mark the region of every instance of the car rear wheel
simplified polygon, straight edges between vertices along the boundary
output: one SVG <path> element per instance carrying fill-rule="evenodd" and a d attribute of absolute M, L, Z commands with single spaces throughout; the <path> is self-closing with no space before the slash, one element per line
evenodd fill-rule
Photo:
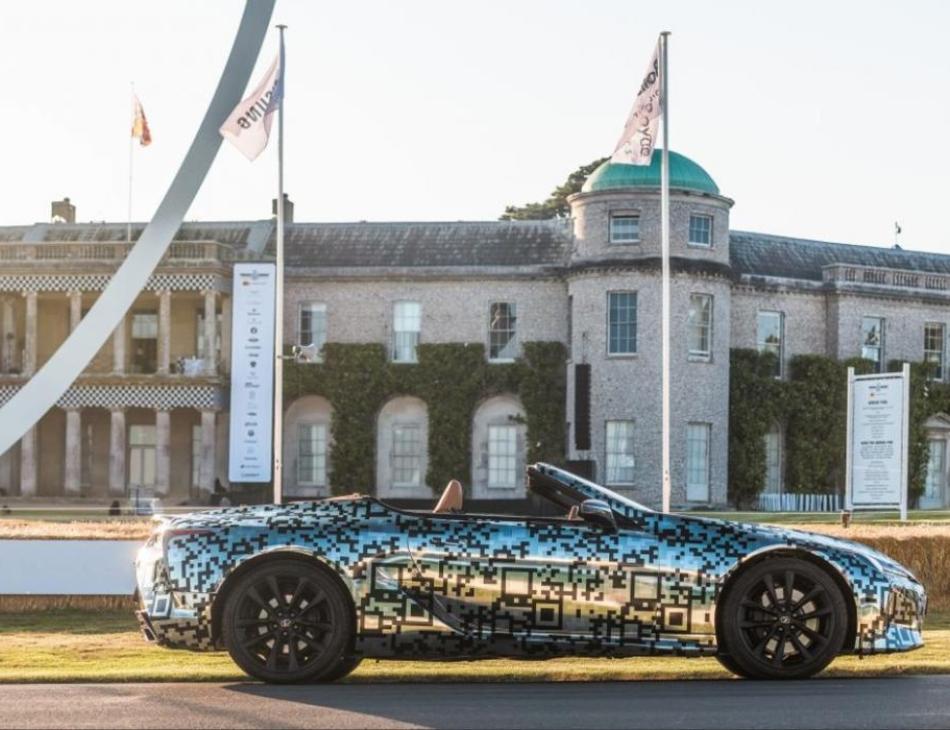
<path fill-rule="evenodd" d="M 793 557 L 761 561 L 740 574 L 729 590 L 720 613 L 722 649 L 728 660 L 720 659 L 724 666 L 740 676 L 759 679 L 793 679 L 810 677 L 824 669 L 842 649 L 847 628 L 847 604 L 834 579 L 817 565 Z"/>
<path fill-rule="evenodd" d="M 353 631 L 351 611 L 348 598 L 335 580 L 321 569 L 297 560 L 275 559 L 261 564 L 244 575 L 228 594 L 223 613 L 222 635 L 230 656 L 241 669 L 255 678 L 272 683 L 289 683 L 335 679 L 348 673 L 344 668 Z"/>

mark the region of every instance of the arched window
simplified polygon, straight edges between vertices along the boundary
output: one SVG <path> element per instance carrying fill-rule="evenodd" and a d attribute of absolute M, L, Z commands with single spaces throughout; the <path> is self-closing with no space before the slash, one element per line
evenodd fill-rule
<path fill-rule="evenodd" d="M 404 396 L 394 398 L 387 402 L 380 411 L 377 423 L 377 451 L 376 480 L 377 496 L 382 497 L 424 498 L 432 496 L 432 490 L 425 484 L 428 465 L 428 417 L 426 404 L 419 398 Z"/>
<path fill-rule="evenodd" d="M 519 499 L 525 496 L 526 427 L 524 410 L 519 400 L 513 395 L 500 395 L 485 400 L 478 408 L 473 416 L 472 443 L 472 496 L 477 499 Z"/>
<path fill-rule="evenodd" d="M 311 395 L 298 399 L 288 408 L 284 418 L 283 468 L 283 482 L 285 494 L 296 497 L 324 496 L 329 494 L 329 458 L 331 443 L 332 406 L 326 398 Z"/>

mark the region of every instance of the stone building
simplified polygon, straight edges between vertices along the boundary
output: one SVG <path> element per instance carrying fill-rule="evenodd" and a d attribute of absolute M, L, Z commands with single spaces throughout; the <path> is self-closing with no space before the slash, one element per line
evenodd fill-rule
<path fill-rule="evenodd" d="M 420 344 L 470 343 L 483 347 L 487 368 L 518 362 L 527 343 L 562 343 L 564 440 L 556 449 L 572 465 L 650 505 L 660 503 L 660 237 L 659 158 L 649 168 L 604 163 L 572 199 L 569 221 L 288 224 L 284 340 L 301 344 L 378 344 L 399 367 L 416 368 Z M 732 202 L 697 163 L 671 152 L 672 380 L 672 479 L 674 506 L 720 505 L 726 502 L 730 348 L 754 348 L 776 352 L 780 379 L 794 355 L 863 356 L 884 367 L 889 360 L 930 361 L 947 380 L 947 330 L 950 323 L 950 256 L 733 231 L 728 224 Z M 0 461 L 0 488 L 10 495 L 112 497 L 143 489 L 173 501 L 205 501 L 217 478 L 227 485 L 231 268 L 235 261 L 269 259 L 274 221 L 183 224 L 176 241 L 123 323 L 59 404 Z M 0 403 L 49 357 L 97 296 L 128 249 L 125 224 L 77 224 L 67 199 L 55 223 L 0 228 Z M 335 486 L 357 486 L 391 499 L 428 499 L 440 484 L 426 484 L 436 433 L 424 389 L 391 395 L 374 413 L 368 484 L 331 486 L 334 410 L 332 394 L 311 391 L 285 401 L 284 484 L 288 497 L 324 496 Z M 465 416 L 469 427 L 467 473 L 459 474 L 472 501 L 523 500 L 523 468 L 533 445 L 525 404 L 515 391 L 486 393 Z M 950 415 L 929 420 L 931 458 L 923 506 L 946 506 Z M 777 423 L 766 438 L 768 494 L 783 491 L 783 426 Z"/>

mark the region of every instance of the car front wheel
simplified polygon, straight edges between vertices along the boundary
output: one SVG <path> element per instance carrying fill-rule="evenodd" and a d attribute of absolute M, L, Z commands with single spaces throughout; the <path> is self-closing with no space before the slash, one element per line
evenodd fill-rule
<path fill-rule="evenodd" d="M 353 632 L 353 622 L 348 598 L 337 582 L 321 569 L 298 560 L 275 559 L 262 563 L 245 574 L 228 594 L 223 612 L 222 635 L 230 656 L 241 669 L 255 678 L 272 683 L 293 683 L 336 678 L 346 673 L 339 670 L 345 665 Z"/>
<path fill-rule="evenodd" d="M 717 619 L 721 624 L 722 652 L 729 657 L 726 667 L 740 676 L 759 679 L 794 679 L 810 677 L 824 669 L 842 649 L 847 629 L 847 604 L 834 579 L 816 564 L 793 558 L 777 558 L 761 561 L 740 574 L 729 590 Z"/>

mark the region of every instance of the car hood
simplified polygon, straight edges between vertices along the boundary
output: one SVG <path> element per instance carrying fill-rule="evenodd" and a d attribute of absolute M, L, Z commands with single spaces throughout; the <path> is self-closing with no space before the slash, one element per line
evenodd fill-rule
<path fill-rule="evenodd" d="M 164 529 L 226 529 L 238 527 L 269 527 L 279 524 L 318 520 L 322 517 L 339 514 L 341 504 L 363 501 L 369 498 L 360 496 L 330 498 L 313 501 L 295 502 L 285 505 L 268 504 L 214 509 L 174 516 L 164 520 Z"/>
<path fill-rule="evenodd" d="M 742 523 L 723 520 L 709 520 L 721 525 L 726 525 L 747 535 L 754 536 L 766 545 L 778 545 L 799 546 L 810 550 L 824 552 L 835 551 L 855 554 L 867 560 L 878 570 L 892 572 L 916 581 L 916 577 L 905 567 L 882 552 L 859 542 L 799 529 L 786 528 L 776 525 Z"/>

